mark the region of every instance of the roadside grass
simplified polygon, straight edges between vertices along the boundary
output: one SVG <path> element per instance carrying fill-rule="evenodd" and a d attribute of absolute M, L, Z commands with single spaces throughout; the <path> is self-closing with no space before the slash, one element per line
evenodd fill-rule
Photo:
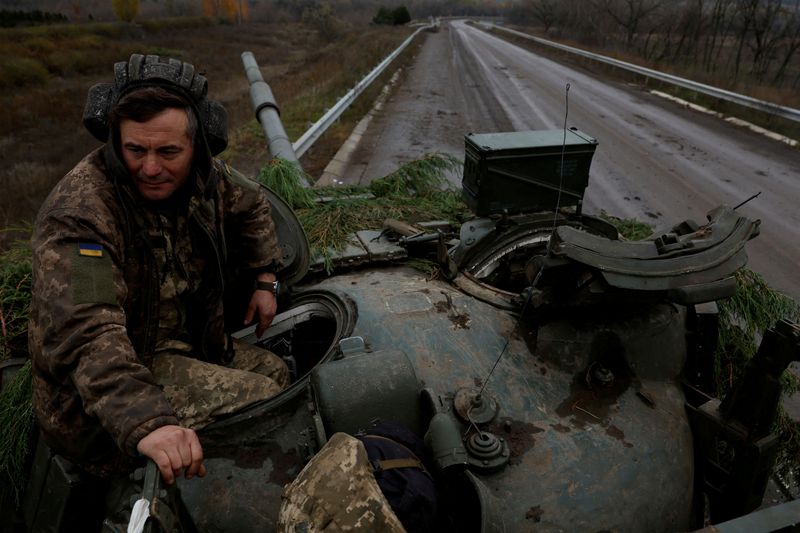
<path fill-rule="evenodd" d="M 0 87 L 21 86 L 37 83 L 44 83 L 50 78 L 50 73 L 43 63 L 35 59 L 15 56 L 8 56 L 4 54 L 0 59 Z"/>
<path fill-rule="evenodd" d="M 634 241 L 644 239 L 653 234 L 653 227 L 648 224 L 632 218 L 622 218 L 611 215 L 601 209 L 600 217 L 614 226 L 623 238 Z"/>
<path fill-rule="evenodd" d="M 27 208 L 31 210 L 38 210 L 40 203 L 36 198 L 43 198 L 49 191 L 49 187 L 45 187 L 41 177 L 49 175 L 56 171 L 55 167 L 47 162 L 22 161 L 12 165 L 7 171 L 4 186 L 8 192 L 13 192 L 13 196 L 16 196 L 17 208 Z M 17 224 L 17 220 L 0 220 L 0 224 L 7 226 Z M 4 217 L 8 217 L 8 212 L 4 212 Z M 0 230 L 0 236 L 6 233 Z M 0 199 L 0 206 L 4 203 Z"/>
<path fill-rule="evenodd" d="M 756 353 L 764 331 L 775 326 L 782 318 L 797 323 L 800 319 L 800 305 L 790 298 L 770 287 L 760 275 L 748 269 L 742 269 L 736 273 L 737 291 L 732 298 L 719 302 L 719 320 L 718 343 L 714 364 L 716 391 L 709 391 L 721 398 L 730 391 Z M 800 422 L 790 418 L 781 405 L 772 431 L 778 434 L 781 442 L 776 463 L 777 472 L 792 486 L 800 486 Z M 792 372 L 783 372 L 782 383 L 785 395 L 797 394 L 800 390 L 800 381 Z"/>
<path fill-rule="evenodd" d="M 422 39 L 418 38 L 408 46 L 378 78 L 358 96 L 355 101 L 323 135 L 304 156 L 301 161 L 304 167 L 313 177 L 318 178 L 358 123 L 369 111 L 384 87 L 389 81 L 395 72 L 407 72 L 407 67 L 413 63 L 414 58 L 422 44 Z M 382 56 L 373 58 L 372 62 L 363 69 L 356 81 L 361 79 L 387 55 L 400 44 L 407 35 L 407 30 L 395 35 L 393 45 L 387 48 Z M 337 99 L 354 86 L 356 82 L 351 82 L 344 92 L 338 95 Z M 396 28 L 392 30 L 396 32 L 401 28 Z"/>
<path fill-rule="evenodd" d="M 30 449 L 31 434 L 34 428 L 34 418 L 31 398 L 32 388 L 31 362 L 27 361 L 17 372 L 14 378 L 0 390 L 0 424 L 3 428 L 0 438 L 0 509 L 12 509 L 19 506 L 27 474 Z"/>
<path fill-rule="evenodd" d="M 290 140 L 295 141 L 331 107 L 407 37 L 409 31 L 404 28 L 381 31 L 371 28 L 367 31 L 348 31 L 340 41 L 322 46 L 317 52 L 304 59 L 304 65 L 291 75 L 261 64 L 265 80 L 272 88 L 281 112 L 281 120 Z M 408 63 L 416 47 L 412 45 L 370 86 L 363 91 L 351 105 L 302 158 L 302 166 L 312 178 L 317 178 L 360 119 L 364 116 L 384 84 L 395 70 Z M 235 167 L 253 176 L 264 163 L 254 167 L 249 158 L 256 157 L 263 161 L 269 160 L 265 139 L 259 123 L 250 117 L 245 124 L 232 132 L 229 147 L 222 155 Z M 250 107 L 249 99 L 245 104 Z"/>
<path fill-rule="evenodd" d="M 342 40 L 320 49 L 318 53 L 307 60 L 303 70 L 284 89 L 291 104 L 281 118 L 291 139 L 297 139 L 307 130 L 308 126 L 319 118 L 403 41 L 410 31 L 404 28 L 391 31 L 371 31 L 367 41 L 363 39 L 361 31 L 349 31 Z M 359 100 L 371 104 L 370 89 L 381 89 L 380 79 L 369 89 L 360 95 Z M 386 71 L 390 72 L 396 68 L 396 63 Z M 360 117 L 365 113 L 357 113 Z"/>
<path fill-rule="evenodd" d="M 95 73 L 106 73 L 107 65 L 127 56 L 134 49 L 142 46 L 133 42 L 142 39 L 147 33 L 206 27 L 213 23 L 208 19 L 196 17 L 146 20 L 139 24 L 113 23 L 76 24 L 62 24 L 0 29 L 0 90 L 45 83 L 49 78 Z M 157 47 L 147 53 L 160 53 Z"/>
<path fill-rule="evenodd" d="M 31 365 L 28 361 L 17 373 L 10 383 L 4 383 L 0 393 L 0 427 L 4 428 L 0 435 L 0 509 L 8 509 L 8 502 L 18 503 L 24 484 L 31 432 L 33 428 L 33 417 L 31 401 Z M 10 358 L 28 358 L 27 333 L 32 275 L 31 270 L 30 251 L 26 242 L 17 241 L 9 250 L 0 254 L 0 362 Z M 19 228 L 22 232 L 27 233 L 31 228 Z"/>
<path fill-rule="evenodd" d="M 18 241 L 10 249 L 0 255 L 0 361 L 14 357 L 27 357 L 27 332 L 32 275 L 30 250 L 27 242 Z M 18 228 L 27 234 L 31 228 Z"/>

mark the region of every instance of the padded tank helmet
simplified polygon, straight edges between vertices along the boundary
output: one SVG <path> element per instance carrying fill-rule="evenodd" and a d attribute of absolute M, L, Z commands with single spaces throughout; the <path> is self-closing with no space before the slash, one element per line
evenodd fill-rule
<path fill-rule="evenodd" d="M 197 73 L 193 65 L 176 59 L 151 55 L 133 54 L 128 61 L 114 63 L 114 82 L 97 84 L 90 88 L 83 116 L 83 124 L 93 136 L 102 142 L 109 141 L 110 113 L 121 97 L 133 90 L 141 87 L 156 86 L 163 87 L 184 96 L 192 105 L 202 126 L 211 154 L 216 155 L 223 151 L 227 145 L 227 113 L 222 105 L 207 98 L 207 81 L 205 77 Z"/>

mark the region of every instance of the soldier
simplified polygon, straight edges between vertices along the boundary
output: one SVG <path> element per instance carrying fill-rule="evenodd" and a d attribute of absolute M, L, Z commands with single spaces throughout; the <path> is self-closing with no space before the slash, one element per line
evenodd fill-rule
<path fill-rule="evenodd" d="M 335 433 L 318 454 L 314 456 L 295 479 L 284 488 L 277 528 L 280 533 L 287 533 L 299 531 L 320 532 L 340 532 L 344 531 L 402 533 L 406 531 L 381 490 L 373 475 L 373 469 L 362 441 L 343 433 Z"/>
<path fill-rule="evenodd" d="M 421 439 L 399 423 L 384 421 L 353 437 L 343 433 L 335 433 L 323 447 L 283 491 L 277 528 L 280 533 L 301 531 L 316 532 L 350 531 L 355 532 L 423 533 L 443 530 L 447 526 L 437 522 L 437 493 L 433 480 L 420 458 L 425 452 Z"/>
<path fill-rule="evenodd" d="M 275 394 L 288 385 L 288 369 L 276 355 L 251 346 L 234 344 L 224 331 L 223 295 L 226 279 L 250 276 L 254 289 L 244 317 L 247 323 L 257 319 L 260 336 L 275 316 L 279 254 L 269 205 L 264 189 L 212 157 L 226 148 L 226 114 L 220 105 L 207 99 L 207 81 L 187 63 L 155 56 L 132 55 L 129 61 L 115 64 L 115 83 L 96 85 L 90 90 L 83 125 L 105 145 L 89 154 L 57 184 L 40 209 L 33 235 L 34 275 L 29 342 L 34 365 L 34 406 L 43 439 L 52 449 L 101 479 L 126 469 L 140 453 L 156 462 L 167 484 L 184 471 L 186 478 L 205 475 L 202 447 L 195 431 L 218 417 Z"/>

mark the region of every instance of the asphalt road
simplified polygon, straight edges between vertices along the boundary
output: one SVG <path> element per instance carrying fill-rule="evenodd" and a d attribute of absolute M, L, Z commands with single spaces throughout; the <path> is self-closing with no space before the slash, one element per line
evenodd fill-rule
<path fill-rule="evenodd" d="M 414 65 L 369 125 L 342 174 L 344 182 L 357 183 L 385 175 L 400 164 L 436 150 L 463 157 L 463 136 L 469 133 L 561 128 L 565 121 L 600 140 L 593 162 L 583 210 L 588 213 L 606 212 L 621 217 L 635 217 L 662 229 L 688 218 L 704 223 L 707 211 L 720 204 L 735 205 L 760 190 L 762 196 L 740 209 L 744 215 L 762 220 L 761 235 L 748 244 L 750 267 L 763 274 L 773 286 L 800 300 L 800 279 L 795 273 L 800 262 L 800 210 L 800 150 L 654 96 L 640 88 L 560 64 L 458 21 L 428 35 Z M 570 85 L 567 112 L 566 85 Z"/>

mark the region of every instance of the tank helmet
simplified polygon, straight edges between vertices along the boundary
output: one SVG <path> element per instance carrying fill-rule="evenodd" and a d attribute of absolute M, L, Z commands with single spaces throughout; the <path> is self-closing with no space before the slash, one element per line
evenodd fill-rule
<path fill-rule="evenodd" d="M 211 155 L 216 155 L 223 151 L 227 145 L 227 114 L 221 103 L 207 99 L 208 82 L 204 76 L 196 72 L 192 64 L 175 59 L 151 55 L 133 54 L 128 61 L 118 62 L 114 64 L 114 82 L 97 84 L 90 88 L 83 116 L 83 124 L 93 136 L 102 142 L 109 141 L 110 113 L 122 96 L 140 87 L 158 86 L 180 94 L 189 101 L 196 113 L 205 135 Z"/>

